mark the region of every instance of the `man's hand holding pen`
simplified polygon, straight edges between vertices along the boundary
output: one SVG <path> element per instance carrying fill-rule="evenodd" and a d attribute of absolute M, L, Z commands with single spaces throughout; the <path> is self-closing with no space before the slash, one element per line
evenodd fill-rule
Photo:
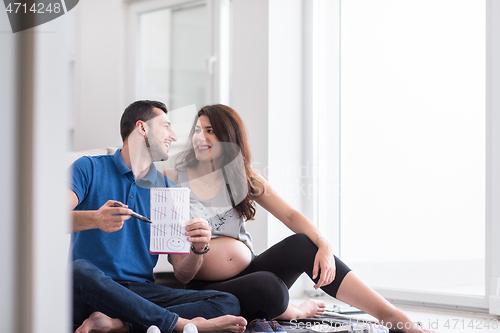
<path fill-rule="evenodd" d="M 128 220 L 132 215 L 133 211 L 125 205 L 118 207 L 115 206 L 116 201 L 112 200 L 109 200 L 102 206 L 98 210 L 94 212 L 94 220 L 97 228 L 108 233 L 118 231 L 123 227 L 124 221 Z"/>

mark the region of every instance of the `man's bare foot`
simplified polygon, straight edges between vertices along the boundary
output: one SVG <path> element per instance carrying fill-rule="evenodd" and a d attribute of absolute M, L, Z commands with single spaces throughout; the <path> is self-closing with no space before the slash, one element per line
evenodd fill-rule
<path fill-rule="evenodd" d="M 290 304 L 285 312 L 276 318 L 280 320 L 288 320 L 302 318 L 318 318 L 324 313 L 326 306 L 325 302 L 310 299 L 298 306 Z"/>
<path fill-rule="evenodd" d="M 128 326 L 124 322 L 119 319 L 111 318 L 100 312 L 94 312 L 89 316 L 75 332 L 76 333 L 87 333 L 94 332 L 98 333 L 119 332 L 129 332 Z"/>
<path fill-rule="evenodd" d="M 227 315 L 210 319 L 206 319 L 201 317 L 197 317 L 190 320 L 179 318 L 178 322 L 175 328 L 176 332 L 178 330 L 182 331 L 183 327 L 188 323 L 192 323 L 196 325 L 198 331 L 224 331 L 236 333 L 243 333 L 246 328 L 247 322 L 245 318 L 239 316 Z"/>

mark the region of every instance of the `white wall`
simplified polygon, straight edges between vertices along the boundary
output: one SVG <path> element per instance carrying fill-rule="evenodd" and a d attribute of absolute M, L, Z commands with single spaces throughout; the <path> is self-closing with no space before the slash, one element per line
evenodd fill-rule
<path fill-rule="evenodd" d="M 312 194 L 307 185 L 312 172 L 311 167 L 306 161 L 308 156 L 304 150 L 304 143 L 308 142 L 306 126 L 310 124 L 304 121 L 309 115 L 304 113 L 305 102 L 303 98 L 305 91 L 303 75 L 304 58 L 303 11 L 303 0 L 233 0 L 233 59 L 232 106 L 242 117 L 247 127 L 253 156 L 253 167 L 269 181 L 273 187 L 290 205 L 310 216 L 309 204 Z M 289 229 L 273 216 L 258 206 L 255 221 L 247 221 L 247 228 L 253 236 L 255 252 L 260 253 L 292 233 Z M 292 296 L 301 296 L 303 288 L 312 289 L 312 283 L 305 278 L 296 282 L 291 292 Z"/>
<path fill-rule="evenodd" d="M 68 264 L 68 234 L 70 230 L 67 197 L 67 175 L 68 122 L 70 106 L 69 101 L 69 77 L 70 59 L 68 45 L 73 36 L 68 34 L 73 23 L 69 14 L 42 25 L 36 28 L 34 72 L 34 91 L 32 159 L 32 183 L 28 185 L 32 196 L 32 239 L 28 241 L 32 244 L 32 252 L 27 255 L 32 258 L 33 318 L 31 332 L 64 332 L 71 327 L 71 319 L 70 268 Z M 62 319 L 55 321 L 53 317 L 54 313 L 58 313 Z"/>
<path fill-rule="evenodd" d="M 2 161 L 0 168 L 0 209 L 2 213 L 3 225 L 0 235 L 0 252 L 4 255 L 0 255 L 0 266 L 3 272 L 0 276 L 0 320 L 3 329 L 7 332 L 15 332 L 17 310 L 16 287 L 15 259 L 16 250 L 15 241 L 17 233 L 16 227 L 17 217 L 17 192 L 16 188 L 17 166 L 16 142 L 17 134 L 17 102 L 18 82 L 17 73 L 18 63 L 17 59 L 18 55 L 17 51 L 19 40 L 18 36 L 11 33 L 10 26 L 6 12 L 0 9 L 0 45 L 3 45 L 0 49 L 0 99 L 2 103 L 2 116 L 3 128 L 0 132 L 0 154 Z"/>
<path fill-rule="evenodd" d="M 268 92 L 268 37 L 268 0 L 247 1 L 243 0 L 233 0 L 233 57 L 232 106 L 241 116 L 248 129 L 250 144 L 253 155 L 253 166 L 258 172 L 262 172 L 268 165 L 268 155 L 269 151 L 268 136 L 269 121 L 268 116 L 269 109 Z M 267 239 L 268 235 L 267 224 L 268 217 L 262 209 L 258 209 L 255 220 L 247 223 L 247 227 L 253 236 L 254 242 L 254 250 L 258 253 L 262 252 L 267 246 Z"/>
<path fill-rule="evenodd" d="M 126 2 L 119 0 L 87 0 L 79 2 L 75 9 L 77 11 L 76 62 L 76 88 L 75 93 L 76 111 L 74 119 L 74 150 L 82 150 L 112 146 L 120 147 L 122 143 L 119 133 L 119 121 L 124 109 L 133 101 L 126 97 L 125 86 L 126 71 L 133 70 L 125 68 L 126 53 L 125 48 L 127 32 L 126 17 Z"/>
<path fill-rule="evenodd" d="M 268 177 L 274 188 L 293 207 L 303 211 L 305 201 L 313 198 L 305 182 L 311 170 L 305 161 L 303 154 L 304 138 L 307 134 L 304 128 L 303 117 L 303 95 L 304 91 L 303 82 L 303 9 L 301 0 L 271 0 L 269 4 L 269 132 L 269 168 Z M 292 232 L 275 217 L 270 217 L 269 226 L 269 245 L 277 243 Z"/>
<path fill-rule="evenodd" d="M 6 15 L 3 10 L 0 14 L 0 60 L 0 98 L 2 102 L 2 119 L 5 127 L 0 135 L 2 162 L 0 166 L 0 207 L 4 221 L 0 245 L 2 253 L 0 264 L 2 268 L 1 280 L 0 317 L 3 332 L 70 332 L 70 297 L 69 276 L 67 268 L 67 235 L 69 222 L 66 208 L 67 184 L 66 166 L 68 95 L 68 75 L 69 67 L 67 44 L 68 21 L 64 16 L 28 31 L 12 34 Z"/>
<path fill-rule="evenodd" d="M 242 117 L 248 129 L 254 164 L 254 168 L 269 180 L 274 189 L 294 207 L 302 211 L 304 202 L 309 195 L 303 185 L 306 179 L 302 175 L 307 174 L 305 159 L 303 152 L 304 135 L 303 114 L 303 35 L 302 31 L 303 13 L 302 0 L 259 0 L 255 1 L 233 0 L 233 87 L 232 106 Z M 280 240 L 290 233 L 286 227 L 272 216 L 267 216 L 259 210 L 256 221 L 246 223 L 250 230 L 255 230 L 256 245 L 259 252 Z M 263 238 L 268 238 L 264 243 Z"/>
<path fill-rule="evenodd" d="M 492 314 L 500 315 L 500 244 L 498 241 L 500 237 L 500 206 L 498 203 L 500 200 L 500 3 L 497 1 L 490 0 L 486 2 L 487 4 L 487 71 L 487 122 L 486 126 L 487 130 L 487 157 L 486 186 L 487 190 L 486 219 L 486 244 L 487 248 L 486 255 L 486 264 L 487 268 L 486 277 L 486 282 L 491 279 L 490 284 L 486 286 L 486 295 L 489 302 L 489 312 Z"/>

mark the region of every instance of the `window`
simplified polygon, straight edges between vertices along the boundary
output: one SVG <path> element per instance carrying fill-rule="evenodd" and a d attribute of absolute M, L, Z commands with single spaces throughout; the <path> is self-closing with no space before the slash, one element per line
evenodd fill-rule
<path fill-rule="evenodd" d="M 161 1 L 143 1 L 132 4 L 130 8 L 132 27 L 132 64 L 136 70 L 132 79 L 134 99 L 153 99 L 165 102 L 170 111 L 169 115 L 179 139 L 172 147 L 171 153 L 177 152 L 185 142 L 197 110 L 204 105 L 221 101 L 226 102 L 229 94 L 229 33 L 227 27 L 230 23 L 230 12 L 229 0 L 219 1 L 210 0 L 202 1 L 182 1 L 165 0 Z"/>
<path fill-rule="evenodd" d="M 444 295 L 464 295 L 481 297 L 480 307 L 485 304 L 485 180 L 486 158 L 485 152 L 486 82 L 486 2 L 474 0 L 403 1 L 399 0 L 371 1 L 367 0 L 333 1 L 317 0 L 315 12 L 320 19 L 316 26 L 316 84 L 319 92 L 316 98 L 318 179 L 330 178 L 330 184 L 318 183 L 318 213 L 320 217 L 328 210 L 338 210 L 338 225 L 331 223 L 329 234 L 340 235 L 340 240 L 334 240 L 342 258 L 369 284 L 381 290 L 396 290 L 439 295 L 428 298 L 430 303 L 442 303 Z M 335 47 L 340 57 L 329 57 L 335 66 L 320 57 Z M 330 71 L 339 83 L 320 70 L 330 65 Z M 329 161 L 336 161 L 338 166 L 325 171 Z M 334 11 L 320 10 L 320 6 L 334 6 Z M 338 25 L 320 24 L 333 18 Z M 327 86 L 336 91 L 321 92 Z M 457 303 L 473 305 L 468 300 Z M 332 150 L 332 142 L 339 147 Z"/>
<path fill-rule="evenodd" d="M 192 104 L 200 106 L 205 103 L 206 79 L 205 59 L 207 52 L 205 33 L 206 29 L 206 7 L 203 3 L 198 5 L 171 9 L 167 8 L 139 14 L 140 54 L 139 60 L 140 70 L 138 93 L 140 98 L 159 97 L 167 103 L 171 110 Z"/>

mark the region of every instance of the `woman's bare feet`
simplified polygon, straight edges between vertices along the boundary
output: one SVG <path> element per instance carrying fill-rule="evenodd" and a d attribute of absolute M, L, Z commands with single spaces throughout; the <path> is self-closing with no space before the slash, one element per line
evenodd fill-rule
<path fill-rule="evenodd" d="M 285 312 L 276 318 L 280 320 L 288 320 L 300 318 L 318 318 L 324 313 L 326 306 L 325 302 L 310 299 L 298 306 L 290 304 Z"/>
<path fill-rule="evenodd" d="M 362 281 L 355 273 L 351 271 L 344 278 L 338 290 L 336 297 L 338 300 L 351 305 L 377 318 L 381 324 L 386 326 L 390 329 L 397 330 L 407 333 L 412 333 L 433 332 L 425 329 L 416 323 L 411 321 L 409 317 L 400 310 L 386 300 L 380 295 Z"/>
<path fill-rule="evenodd" d="M 89 316 L 75 332 L 76 333 L 84 333 L 97 332 L 101 333 L 116 332 L 129 332 L 128 326 L 122 321 L 118 319 L 111 318 L 100 312 L 94 312 Z"/>
<path fill-rule="evenodd" d="M 196 325 L 198 331 L 224 331 L 236 333 L 243 333 L 246 328 L 247 322 L 245 318 L 239 316 L 227 315 L 210 319 L 206 319 L 201 317 L 197 317 L 190 320 L 179 318 L 179 319 L 175 328 L 176 331 L 182 331 L 184 326 L 188 323 L 192 323 Z"/>
<path fill-rule="evenodd" d="M 389 312 L 381 318 L 379 319 L 380 323 L 384 325 L 390 329 L 407 333 L 420 333 L 424 332 L 428 333 L 432 333 L 433 331 L 425 329 L 420 325 L 416 322 L 412 322 L 408 316 L 404 314 L 404 312 L 394 307 L 392 311 Z"/>

